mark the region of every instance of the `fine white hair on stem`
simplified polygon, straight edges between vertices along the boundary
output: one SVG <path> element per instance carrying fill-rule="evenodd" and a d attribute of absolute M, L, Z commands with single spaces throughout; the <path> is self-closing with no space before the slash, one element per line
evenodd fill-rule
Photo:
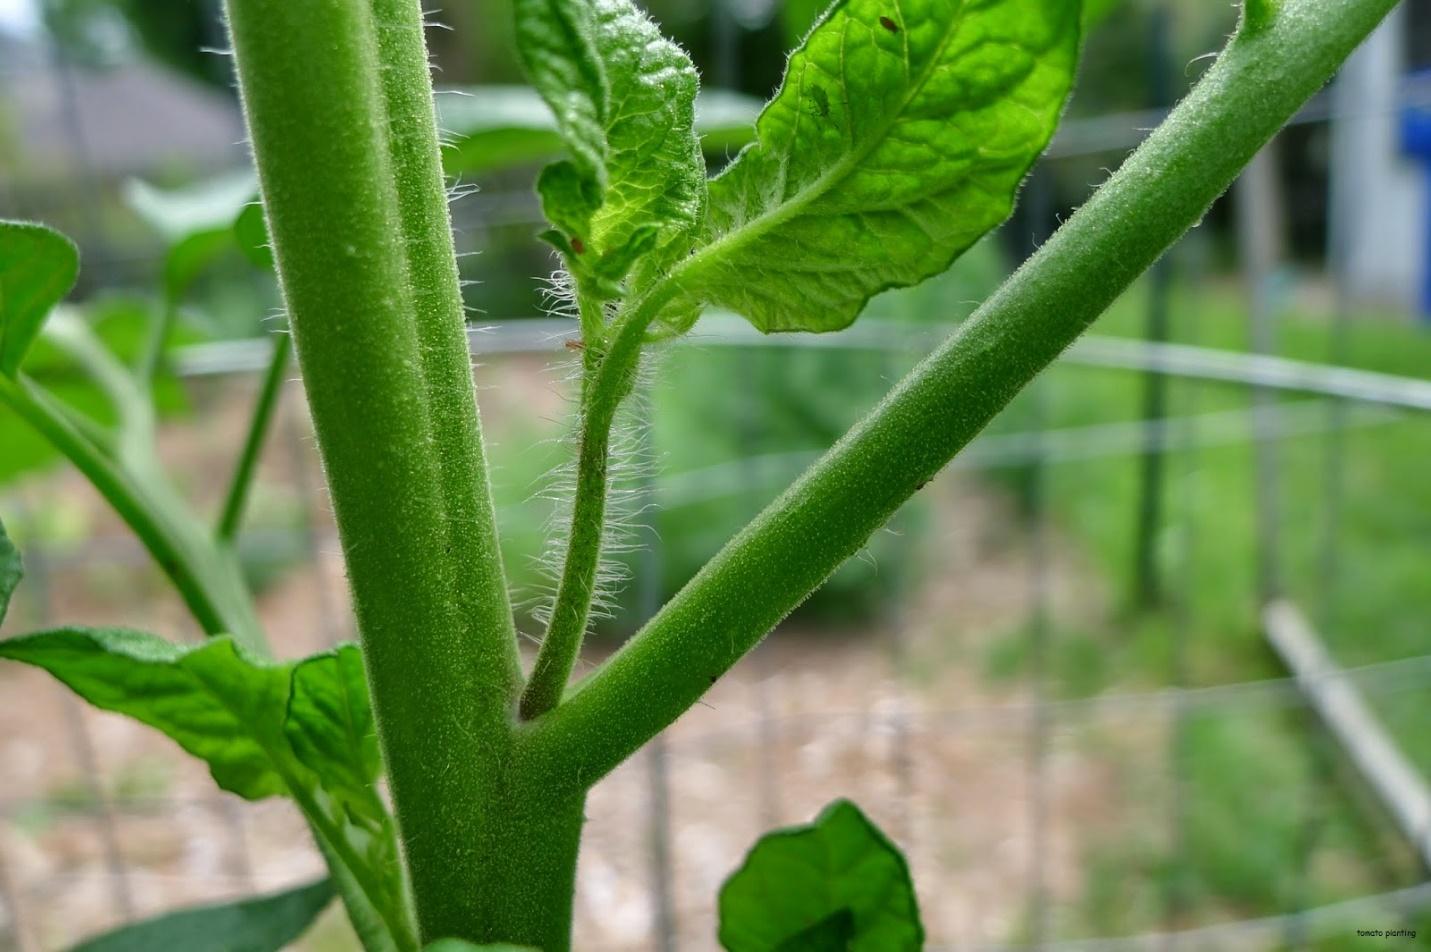
<path fill-rule="evenodd" d="M 621 597 L 630 579 L 634 554 L 649 546 L 654 528 L 649 517 L 653 507 L 649 492 L 658 463 L 647 432 L 651 415 L 650 396 L 653 367 L 649 358 L 640 365 L 631 396 L 624 402 L 613 424 L 609 445 L 603 537 L 589 614 L 590 621 L 614 619 L 620 610 Z M 543 533 L 544 546 L 534 560 L 539 580 L 528 597 L 518 602 L 520 610 L 543 627 L 548 626 L 568 545 L 572 505 L 575 497 L 579 427 L 577 408 L 573 406 L 567 431 L 555 440 L 561 445 L 565 461 L 538 480 L 531 498 L 548 506 L 548 516 Z M 566 394 L 578 393 L 583 363 L 573 356 L 552 364 L 548 369 L 564 378 Z"/>

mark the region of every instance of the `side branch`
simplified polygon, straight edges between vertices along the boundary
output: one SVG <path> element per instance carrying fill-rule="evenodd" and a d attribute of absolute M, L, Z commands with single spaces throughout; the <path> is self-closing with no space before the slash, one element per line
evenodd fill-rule
<path fill-rule="evenodd" d="M 225 611 L 224 601 L 201 571 L 201 562 L 128 473 L 94 444 L 65 413 L 61 404 L 24 376 L 14 380 L 0 376 L 0 403 L 10 408 L 78 468 L 132 530 L 176 588 L 187 607 L 207 635 L 231 633 L 256 651 L 265 651 L 261 636 L 234 621 L 234 616 Z"/>
<path fill-rule="evenodd" d="M 235 468 L 215 532 L 216 537 L 220 543 L 228 545 L 234 542 L 246 509 L 251 487 L 288 366 L 291 349 L 291 335 L 280 332 L 275 338 L 269 364 L 252 412 L 249 428 Z"/>
<path fill-rule="evenodd" d="M 608 483 L 610 437 L 616 411 L 632 386 L 632 379 L 640 354 L 639 348 L 625 347 L 605 355 L 592 354 L 595 343 L 588 343 L 576 488 L 566 554 L 550 621 L 520 705 L 520 718 L 530 721 L 558 705 L 579 652 L 589 618 L 600 561 Z"/>
<path fill-rule="evenodd" d="M 557 708 L 524 728 L 520 741 L 530 766 L 555 783 L 589 787 L 680 715 L 875 532 L 901 504 L 930 479 L 1184 232 L 1194 226 L 1249 161 L 1393 7 L 1396 0 L 1282 0 L 1272 17 L 1235 37 L 1201 82 L 1109 181 L 936 352 L 917 366 L 879 406 L 734 539 L 631 640 Z"/>

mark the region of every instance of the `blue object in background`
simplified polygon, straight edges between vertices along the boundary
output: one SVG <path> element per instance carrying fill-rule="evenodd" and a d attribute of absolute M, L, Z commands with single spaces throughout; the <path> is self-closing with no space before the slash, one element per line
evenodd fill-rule
<path fill-rule="evenodd" d="M 1425 175 L 1425 248 L 1421 274 L 1421 316 L 1424 321 L 1431 322 L 1431 96 L 1408 96 L 1410 103 L 1402 106 L 1400 128 L 1401 150 L 1421 163 Z M 1408 93 L 1418 90 L 1431 91 L 1431 69 L 1409 74 L 1405 87 Z"/>

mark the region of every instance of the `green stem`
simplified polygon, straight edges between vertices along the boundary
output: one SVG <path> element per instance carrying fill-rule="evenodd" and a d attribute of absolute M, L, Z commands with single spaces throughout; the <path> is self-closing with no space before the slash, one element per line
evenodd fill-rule
<path fill-rule="evenodd" d="M 155 316 L 144 343 L 135 372 L 140 385 L 146 390 L 151 389 L 158 370 L 166 343 L 177 318 L 178 303 L 175 293 L 166 290 L 159 313 Z"/>
<path fill-rule="evenodd" d="M 571 784 L 592 784 L 673 721 L 858 548 L 1180 236 L 1196 224 L 1249 160 L 1329 77 L 1393 6 L 1396 0 L 1285 0 L 1260 5 L 1266 16 L 1234 39 L 1195 89 L 1101 189 L 938 350 L 913 370 L 877 408 L 732 541 L 629 642 L 553 711 L 524 728 L 522 752 L 552 779 L 554 796 Z"/>
<path fill-rule="evenodd" d="M 448 540 L 457 577 L 454 585 L 468 629 L 464 636 L 484 649 L 485 670 L 515 688 L 521 681 L 518 641 L 496 530 L 496 516 L 481 431 L 465 323 L 465 315 L 440 154 L 428 52 L 425 43 L 422 4 L 416 0 L 369 0 L 376 33 L 379 79 L 386 104 L 387 138 L 407 256 L 407 269 L 429 413 L 439 451 L 436 456 L 447 513 Z"/>
<path fill-rule="evenodd" d="M 477 941 L 545 942 L 554 911 L 497 908 L 493 896 L 512 897 L 511 866 L 521 852 L 503 831 L 511 808 L 512 733 L 520 676 L 486 473 L 439 164 L 429 77 L 418 0 L 228 0 L 227 9 L 244 103 L 279 273 L 344 550 L 379 730 L 422 939 L 450 936 Z M 518 934 L 496 935 L 497 927 L 516 925 Z"/>
<path fill-rule="evenodd" d="M 250 615 L 233 609 L 225 584 L 205 568 L 210 560 L 196 548 L 155 499 L 143 489 L 141 483 L 73 424 L 62 404 L 25 377 L 11 378 L 0 375 L 0 399 L 79 469 L 139 539 L 174 585 L 203 630 L 210 635 L 228 633 L 260 652 L 265 651 L 260 632 L 245 619 Z"/>
<path fill-rule="evenodd" d="M 536 718 L 557 706 L 577 658 L 589 618 L 600 561 L 608 486 L 610 436 L 616 411 L 632 385 L 640 350 L 627 348 L 603 357 L 590 345 L 585 350 L 584 396 L 578 456 L 577 482 L 564 565 L 547 630 L 519 707 L 522 719 Z"/>
<path fill-rule="evenodd" d="M 288 365 L 291 348 L 291 336 L 281 332 L 276 337 L 270 361 L 256 401 L 245 441 L 235 469 L 216 530 L 216 537 L 221 544 L 230 544 L 234 540 L 245 509 L 257 464 L 276 406 Z"/>

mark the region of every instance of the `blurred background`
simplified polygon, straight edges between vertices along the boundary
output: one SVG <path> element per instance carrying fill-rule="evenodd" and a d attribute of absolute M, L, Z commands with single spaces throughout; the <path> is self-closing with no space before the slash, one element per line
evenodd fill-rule
<path fill-rule="evenodd" d="M 664 736 L 595 789 L 579 875 L 577 947 L 583 950 L 713 950 L 715 893 L 761 831 L 809 819 L 833 797 L 855 798 L 910 856 L 932 949 L 1431 949 L 1431 179 L 1431 0 L 1407 0 L 1191 233 L 821 591 Z M 74 309 L 120 357 L 132 356 L 157 308 L 177 306 L 181 319 L 162 376 L 163 456 L 195 505 L 216 509 L 281 314 L 271 275 L 248 260 L 225 223 L 254 193 L 216 0 L 0 0 L 0 217 L 37 219 L 73 235 L 84 253 Z M 1201 73 L 1236 22 L 1234 5 L 1193 0 L 1101 2 L 1067 120 L 1008 224 L 923 287 L 885 295 L 846 333 L 762 338 L 719 313 L 657 354 L 626 432 L 630 541 L 586 661 L 595 665 L 975 306 L 1095 188 Z M 297 883 L 322 869 L 294 810 L 217 793 L 206 773 L 155 732 L 77 704 L 45 674 L 0 667 L 0 951 L 49 952 L 130 917 Z M 447 0 L 432 32 L 455 217 L 506 554 L 526 634 L 549 588 L 551 520 L 561 512 L 571 424 L 571 323 L 549 314 L 544 282 L 553 270 L 529 184 L 553 146 L 540 103 L 519 90 L 507 0 Z M 0 510 L 26 556 L 27 574 L 3 633 L 62 623 L 118 623 L 192 640 L 198 632 L 149 558 L 81 477 L 0 407 Z M 272 643 L 291 657 L 352 637 L 339 552 L 296 371 L 263 458 L 241 552 Z M 652 0 L 647 7 L 703 71 L 706 160 L 715 170 L 735 152 L 822 0 Z M 111 409 L 60 350 L 40 342 L 31 371 L 74 407 L 103 420 Z M 356 949 L 339 916 L 330 915 L 301 948 Z M 1359 938 L 1357 930 L 1415 929 L 1416 938 Z"/>

